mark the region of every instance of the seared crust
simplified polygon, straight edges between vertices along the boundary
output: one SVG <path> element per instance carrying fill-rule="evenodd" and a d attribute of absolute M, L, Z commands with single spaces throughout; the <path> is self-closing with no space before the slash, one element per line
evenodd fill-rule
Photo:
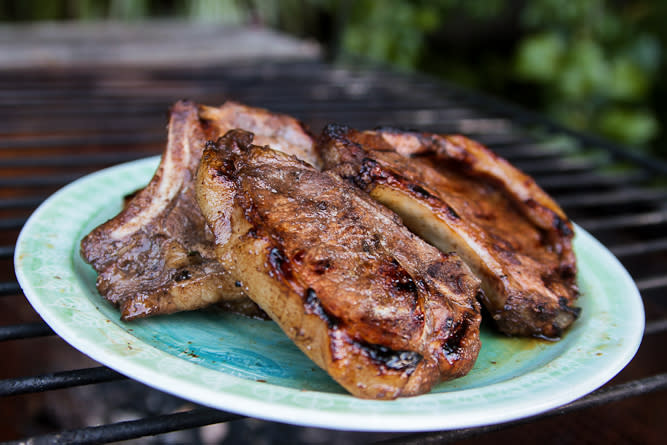
<path fill-rule="evenodd" d="M 374 198 L 400 214 L 407 226 L 428 241 L 447 252 L 456 251 L 482 280 L 483 302 L 500 329 L 507 334 L 557 338 L 577 317 L 580 309 L 573 307 L 578 294 L 576 283 L 576 263 L 572 247 L 573 227 L 561 209 L 533 180 L 481 145 L 462 136 L 450 136 L 389 130 L 359 132 L 343 126 L 331 125 L 324 130 L 319 146 L 325 167 L 334 171 L 367 192 Z"/>
<path fill-rule="evenodd" d="M 254 143 L 258 145 L 268 145 L 275 149 L 295 156 L 301 160 L 309 163 L 317 168 L 321 167 L 318 153 L 314 148 L 314 139 L 305 125 L 290 116 L 273 112 L 260 108 L 250 107 L 236 102 L 228 101 L 222 107 L 198 106 L 199 115 L 207 132 L 207 139 L 215 141 L 232 129 L 240 129 L 254 133 Z"/>
<path fill-rule="evenodd" d="M 183 100 L 172 107 L 169 121 L 167 146 L 158 169 L 148 185 L 127 200 L 124 208 L 117 216 L 93 230 L 81 242 L 81 256 L 98 271 L 97 287 L 101 295 L 111 302 L 120 306 L 122 318 L 126 320 L 154 315 L 197 309 L 218 303 L 226 308 L 250 315 L 261 315 L 259 308 L 246 297 L 242 290 L 217 260 L 214 250 L 214 236 L 208 228 L 195 200 L 193 181 L 206 140 L 219 137 L 232 128 L 242 126 L 258 132 L 265 140 L 316 162 L 312 140 L 301 124 L 292 118 L 229 102 L 218 108 L 200 106 Z"/>
<path fill-rule="evenodd" d="M 322 173 L 291 156 L 263 147 L 251 145 L 250 133 L 234 131 L 205 150 L 197 177 L 197 198 L 203 213 L 216 237 L 216 252 L 220 261 L 243 286 L 248 295 L 275 320 L 300 349 L 351 393 L 359 397 L 385 399 L 424 393 L 439 381 L 463 375 L 472 368 L 480 347 L 478 331 L 480 321 L 479 306 L 475 297 L 479 290 L 479 282 L 456 255 L 444 254 L 416 237 L 403 226 L 397 216 L 333 174 Z"/>

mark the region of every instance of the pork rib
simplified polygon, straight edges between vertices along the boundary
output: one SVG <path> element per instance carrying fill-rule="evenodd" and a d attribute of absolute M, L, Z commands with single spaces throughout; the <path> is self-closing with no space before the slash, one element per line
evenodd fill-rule
<path fill-rule="evenodd" d="M 97 287 L 101 295 L 111 302 L 120 306 L 122 318 L 126 320 L 153 315 L 198 309 L 217 303 L 229 309 L 252 315 L 261 313 L 255 304 L 250 301 L 216 258 L 213 247 L 214 237 L 207 226 L 194 197 L 194 178 L 206 140 L 217 138 L 231 129 L 240 127 L 258 132 L 260 139 L 317 163 L 312 139 L 299 122 L 289 117 L 230 102 L 218 108 L 197 105 L 190 102 L 181 101 L 172 106 L 168 129 L 168 141 L 158 169 L 148 185 L 129 199 L 121 213 L 95 229 L 81 241 L 81 256 L 98 271 Z"/>
<path fill-rule="evenodd" d="M 579 309 L 573 306 L 578 294 L 576 283 L 576 262 L 572 248 L 573 226 L 561 209 L 533 180 L 481 145 L 462 136 L 446 136 L 389 129 L 360 132 L 343 126 L 331 125 L 324 130 L 319 146 L 325 167 L 331 169 L 369 193 L 372 197 L 397 212 L 413 231 L 445 252 L 456 251 L 482 280 L 483 303 L 501 330 L 508 334 L 557 338 L 577 317 Z"/>
<path fill-rule="evenodd" d="M 334 174 L 323 173 L 291 156 L 263 147 L 251 145 L 251 133 L 234 131 L 205 149 L 197 179 L 197 198 L 201 209 L 216 238 L 216 256 L 250 297 L 275 321 L 300 349 L 353 395 L 366 398 L 390 399 L 427 392 L 437 382 L 463 375 L 472 368 L 480 347 L 478 332 L 481 317 L 476 296 L 480 283 L 457 255 L 443 253 L 419 239 L 400 223 L 398 216 Z"/>

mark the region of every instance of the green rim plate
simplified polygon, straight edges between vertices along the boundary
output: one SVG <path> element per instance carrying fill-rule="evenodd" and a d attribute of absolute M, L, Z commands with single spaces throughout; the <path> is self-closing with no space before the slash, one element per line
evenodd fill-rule
<path fill-rule="evenodd" d="M 56 333 L 76 348 L 101 363 L 150 386 L 206 406 L 269 420 L 308 426 L 365 431 L 423 431 L 471 427 L 514 420 L 560 406 L 595 390 L 617 374 L 633 357 L 641 341 L 644 327 L 643 304 L 633 280 L 613 255 L 587 232 L 577 226 L 574 245 L 579 264 L 582 316 L 559 342 L 504 337 L 485 325 L 481 331 L 482 349 L 474 369 L 465 377 L 436 386 L 430 394 L 391 401 L 369 401 L 350 396 L 294 346 L 274 323 L 213 311 L 190 312 L 125 323 L 120 321 L 118 312 L 98 295 L 95 286 L 96 273 L 79 256 L 80 239 L 97 225 L 119 212 L 123 196 L 147 184 L 160 159 L 153 157 L 102 170 L 71 183 L 46 200 L 27 221 L 17 241 L 14 260 L 17 278 L 30 303 Z"/>

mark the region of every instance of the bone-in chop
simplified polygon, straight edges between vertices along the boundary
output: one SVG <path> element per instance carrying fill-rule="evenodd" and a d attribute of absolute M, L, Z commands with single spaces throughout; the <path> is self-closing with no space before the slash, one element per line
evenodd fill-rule
<path fill-rule="evenodd" d="M 194 197 L 194 178 L 206 140 L 218 138 L 233 128 L 244 128 L 257 133 L 258 140 L 299 156 L 314 164 L 318 163 L 311 137 L 298 121 L 290 117 L 229 102 L 218 108 L 202 106 L 182 101 L 172 107 L 168 128 L 167 145 L 156 173 L 147 186 L 129 199 L 120 214 L 95 229 L 81 241 L 81 256 L 98 271 L 97 287 L 101 295 L 120 307 L 123 320 L 201 308 L 217 303 L 226 308 L 251 315 L 261 314 L 255 304 L 248 300 L 241 288 L 218 261 L 213 250 L 214 236 L 207 227 Z"/>
<path fill-rule="evenodd" d="M 334 174 L 321 172 L 292 156 L 264 147 L 252 145 L 252 134 L 240 131 L 233 131 L 205 150 L 197 178 L 197 199 L 203 214 L 216 236 L 216 256 L 233 278 L 241 283 L 245 292 L 272 318 L 303 352 L 351 393 L 359 397 L 384 399 L 421 394 L 430 390 L 437 382 L 463 375 L 472 368 L 480 347 L 479 335 L 480 313 L 476 298 L 480 282 L 457 255 L 443 253 L 411 233 L 400 221 L 398 216 Z"/>
<path fill-rule="evenodd" d="M 577 317 L 579 309 L 573 306 L 578 295 L 575 258 L 572 248 L 573 226 L 560 208 L 533 180 L 481 145 L 462 136 L 446 136 L 389 129 L 361 132 L 343 126 L 331 125 L 325 129 L 319 145 L 325 168 L 332 170 L 370 194 L 374 198 L 399 214 L 410 229 L 445 252 L 457 252 L 481 279 L 483 292 L 482 301 L 499 328 L 507 334 L 557 338 Z"/>

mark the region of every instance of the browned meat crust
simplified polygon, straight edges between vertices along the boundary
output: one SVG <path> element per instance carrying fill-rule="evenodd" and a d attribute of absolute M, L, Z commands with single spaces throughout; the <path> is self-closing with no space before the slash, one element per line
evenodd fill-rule
<path fill-rule="evenodd" d="M 214 237 L 208 228 L 195 200 L 193 180 L 206 140 L 218 137 L 233 128 L 241 127 L 256 131 L 262 140 L 317 163 L 312 139 L 299 122 L 289 117 L 229 102 L 218 108 L 199 106 L 189 102 L 177 102 L 172 109 L 169 123 L 167 146 L 157 171 L 147 187 L 130 198 L 119 215 L 95 229 L 81 241 L 81 256 L 99 272 L 97 286 L 101 295 L 120 307 L 123 319 L 127 320 L 145 316 L 197 309 L 216 303 L 249 315 L 258 315 L 262 312 L 250 301 L 217 260 L 213 249 Z"/>
<path fill-rule="evenodd" d="M 476 299 L 480 283 L 457 255 L 444 253 L 422 241 L 401 224 L 399 217 L 332 173 L 322 173 L 292 156 L 252 144 L 251 133 L 234 131 L 205 150 L 197 178 L 197 198 L 201 209 L 216 237 L 216 252 L 220 261 L 235 279 L 241 282 L 246 293 L 270 315 L 301 350 L 352 394 L 359 397 L 385 399 L 425 393 L 438 381 L 463 375 L 472 368 L 480 347 L 478 332 L 481 317 Z"/>
<path fill-rule="evenodd" d="M 305 161 L 318 168 L 322 165 L 318 153 L 314 148 L 314 140 L 309 131 L 302 123 L 289 116 L 258 108 L 250 107 L 234 102 L 229 101 L 220 107 L 213 107 L 202 105 L 198 105 L 199 115 L 207 134 L 207 140 L 216 140 L 232 129 L 240 129 L 252 132 L 255 136 L 254 142 L 258 145 L 268 145 L 277 150 L 294 155 L 301 160 Z"/>
<path fill-rule="evenodd" d="M 446 252 L 458 252 L 481 279 L 484 292 L 482 301 L 502 331 L 508 334 L 557 338 L 577 317 L 579 310 L 573 306 L 578 294 L 576 283 L 576 263 L 572 248 L 573 226 L 561 209 L 533 180 L 481 145 L 464 137 L 389 130 L 359 132 L 342 126 L 331 125 L 324 130 L 319 146 L 325 168 L 332 169 L 399 214 L 413 231 Z"/>

